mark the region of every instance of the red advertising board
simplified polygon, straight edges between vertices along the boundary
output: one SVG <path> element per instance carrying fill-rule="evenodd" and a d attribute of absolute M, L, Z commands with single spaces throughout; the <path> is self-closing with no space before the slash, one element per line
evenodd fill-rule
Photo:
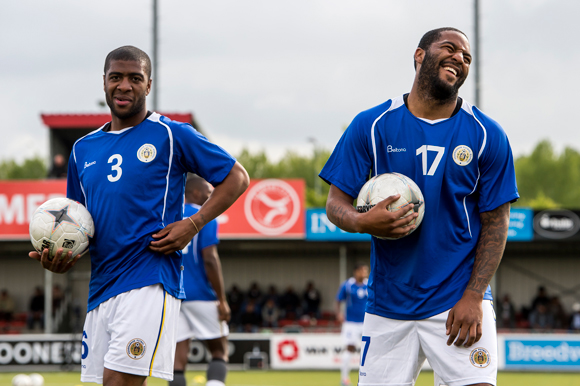
<path fill-rule="evenodd" d="M 252 180 L 248 189 L 227 211 L 218 218 L 220 238 L 229 239 L 242 239 L 251 238 L 255 239 L 274 238 L 305 238 L 304 203 L 305 185 L 303 180 L 291 180 L 267 179 L 265 180 Z M 66 192 L 66 180 L 37 180 L 35 181 L 0 181 L 0 240 L 23 240 L 29 238 L 29 221 L 36 208 L 48 199 L 65 196 Z"/>
<path fill-rule="evenodd" d="M 225 213 L 218 217 L 219 229 L 219 237 L 226 239 L 242 239 L 253 238 L 257 239 L 272 238 L 305 238 L 304 206 L 305 186 L 304 180 L 292 179 L 265 179 L 263 180 L 252 180 L 247 190 Z"/>
<path fill-rule="evenodd" d="M 49 199 L 57 197 L 62 197 L 66 195 L 66 180 L 19 181 L 0 181 L 0 240 L 18 240 L 29 239 L 29 222 L 32 215 L 38 206 Z"/>

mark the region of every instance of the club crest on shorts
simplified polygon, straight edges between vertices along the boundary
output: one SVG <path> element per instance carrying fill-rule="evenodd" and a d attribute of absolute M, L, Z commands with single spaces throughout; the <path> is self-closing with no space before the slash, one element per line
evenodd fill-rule
<path fill-rule="evenodd" d="M 454 162 L 460 166 L 465 166 L 469 164 L 472 160 L 473 158 L 473 153 L 471 149 L 467 146 L 463 145 L 460 145 L 455 148 L 452 155 Z"/>
<path fill-rule="evenodd" d="M 480 368 L 484 368 L 488 366 L 490 363 L 490 358 L 489 353 L 486 349 L 482 348 L 477 348 L 473 350 L 472 350 L 470 354 L 470 360 L 473 366 Z"/>
<path fill-rule="evenodd" d="M 146 163 L 148 163 L 154 160 L 156 156 L 156 147 L 151 144 L 144 144 L 138 149 L 137 156 L 140 161 Z"/>
<path fill-rule="evenodd" d="M 132 359 L 136 360 L 141 359 L 144 355 L 146 350 L 146 346 L 145 342 L 141 339 L 135 338 L 137 339 L 133 339 L 128 343 L 127 348 L 127 355 Z"/>

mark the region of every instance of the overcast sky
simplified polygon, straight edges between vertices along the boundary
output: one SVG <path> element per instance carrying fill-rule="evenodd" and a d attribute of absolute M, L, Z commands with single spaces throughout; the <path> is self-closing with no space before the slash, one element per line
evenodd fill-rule
<path fill-rule="evenodd" d="M 357 113 L 410 90 L 414 74 L 412 56 L 424 31 L 444 26 L 456 27 L 473 37 L 473 0 L 322 1 L 310 0 L 275 1 L 220 0 L 210 1 L 159 0 L 159 79 L 154 79 L 153 87 L 159 91 L 158 112 L 192 112 L 209 138 L 236 155 L 244 145 L 252 150 L 265 149 L 272 158 L 279 158 L 288 148 L 304 153 L 312 151 L 311 137 L 328 150 L 334 147 L 344 128 Z M 40 113 L 88 113 L 108 111 L 97 104 L 104 99 L 102 80 L 104 58 L 110 50 L 125 44 L 134 45 L 151 54 L 152 41 L 151 2 L 144 0 L 109 0 L 89 1 L 67 0 L 20 0 L 3 2 L 0 13 L 0 111 L 3 117 L 0 127 L 0 160 L 48 156 L 48 131 L 41 122 Z M 580 2 L 564 0 L 481 0 L 481 109 L 504 126 L 516 156 L 528 153 L 541 139 L 550 139 L 558 150 L 568 145 L 580 151 L 580 134 L 575 123 L 580 52 L 578 47 Z M 474 103 L 474 68 L 459 94 Z"/>

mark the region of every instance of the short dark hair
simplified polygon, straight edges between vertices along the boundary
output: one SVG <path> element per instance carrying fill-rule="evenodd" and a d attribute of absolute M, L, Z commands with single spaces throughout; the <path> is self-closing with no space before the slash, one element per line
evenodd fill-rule
<path fill-rule="evenodd" d="M 144 70 L 150 80 L 151 77 L 152 67 L 150 59 L 148 55 L 143 51 L 136 47 L 132 46 L 122 46 L 110 52 L 105 59 L 104 72 L 106 74 L 110 66 L 111 61 L 117 60 L 126 61 L 133 61 L 140 62 L 143 66 Z"/>
<path fill-rule="evenodd" d="M 362 262 L 358 262 L 356 263 L 355 263 L 353 271 L 357 271 L 362 268 L 364 267 L 368 267 L 368 264 Z"/>
<path fill-rule="evenodd" d="M 457 32 L 463 34 L 467 38 L 466 34 L 460 30 L 452 27 L 443 27 L 429 31 L 423 35 L 417 47 L 427 51 L 432 44 L 440 38 L 442 32 L 451 31 Z M 416 59 L 414 61 L 414 66 L 416 70 L 417 64 Z"/>

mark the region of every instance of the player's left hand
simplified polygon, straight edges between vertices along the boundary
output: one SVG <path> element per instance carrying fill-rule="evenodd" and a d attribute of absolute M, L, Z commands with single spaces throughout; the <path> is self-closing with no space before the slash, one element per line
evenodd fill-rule
<path fill-rule="evenodd" d="M 190 242 L 197 232 L 190 220 L 186 218 L 186 219 L 172 223 L 167 226 L 160 231 L 152 235 L 153 238 L 160 240 L 151 241 L 149 248 L 152 250 L 166 255 L 182 249 Z"/>
<path fill-rule="evenodd" d="M 447 343 L 449 347 L 452 343 L 459 347 L 463 344 L 465 347 L 469 347 L 481 339 L 482 333 L 482 322 L 483 314 L 482 303 L 483 299 L 482 295 L 473 291 L 467 290 L 462 297 L 450 311 L 446 323 L 446 333 L 449 337 Z"/>

